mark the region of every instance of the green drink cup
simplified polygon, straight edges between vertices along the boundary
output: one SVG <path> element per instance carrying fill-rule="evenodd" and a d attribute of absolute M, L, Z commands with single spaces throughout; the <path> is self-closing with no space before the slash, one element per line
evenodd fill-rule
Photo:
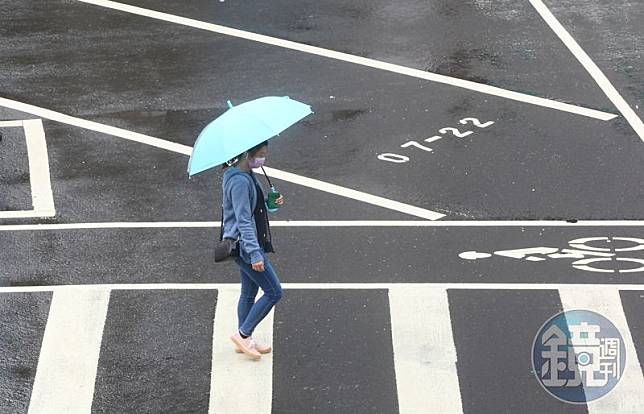
<path fill-rule="evenodd" d="M 276 190 L 274 186 L 272 186 L 269 193 L 268 192 L 267 208 L 269 212 L 275 212 L 279 209 L 279 205 L 277 205 L 275 201 L 282 195 Z"/>

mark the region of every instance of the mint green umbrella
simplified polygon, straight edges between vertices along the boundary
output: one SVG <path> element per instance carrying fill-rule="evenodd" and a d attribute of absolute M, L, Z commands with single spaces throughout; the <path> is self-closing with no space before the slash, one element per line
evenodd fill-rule
<path fill-rule="evenodd" d="M 202 131 L 195 142 L 188 166 L 188 172 L 190 176 L 222 164 L 247 150 L 280 133 L 303 118 L 312 113 L 310 106 L 287 97 L 264 97 L 235 106 L 228 101 L 229 109 L 222 115 L 207 125 Z"/>

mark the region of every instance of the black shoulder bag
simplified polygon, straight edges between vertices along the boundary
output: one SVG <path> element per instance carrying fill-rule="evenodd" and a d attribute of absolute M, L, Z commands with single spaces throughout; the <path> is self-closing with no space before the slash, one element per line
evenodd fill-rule
<path fill-rule="evenodd" d="M 223 205 L 222 203 L 221 213 L 221 217 L 220 236 L 218 241 L 215 246 L 215 262 L 221 262 L 235 257 L 239 257 L 239 240 L 234 239 L 226 237 L 227 238 L 223 238 L 223 229 L 224 225 L 223 218 Z"/>

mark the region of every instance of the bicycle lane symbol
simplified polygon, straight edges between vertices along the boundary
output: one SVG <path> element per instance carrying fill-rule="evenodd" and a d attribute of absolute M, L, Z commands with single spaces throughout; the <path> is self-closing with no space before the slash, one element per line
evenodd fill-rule
<path fill-rule="evenodd" d="M 629 237 L 587 237 L 568 241 L 569 248 L 543 247 L 537 247 L 495 251 L 491 253 L 468 251 L 460 253 L 458 257 L 468 260 L 486 259 L 494 255 L 535 262 L 544 261 L 551 259 L 575 259 L 571 266 L 578 270 L 607 273 L 625 273 L 644 272 L 644 258 L 630 257 L 623 257 L 624 252 L 630 256 L 631 252 L 644 251 L 644 239 Z M 608 264 L 614 268 L 601 267 Z"/>

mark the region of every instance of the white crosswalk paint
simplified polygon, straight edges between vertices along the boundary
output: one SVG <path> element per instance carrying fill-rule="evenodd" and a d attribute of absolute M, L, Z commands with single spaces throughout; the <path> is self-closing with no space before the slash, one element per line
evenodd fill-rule
<path fill-rule="evenodd" d="M 457 359 L 453 337 L 446 289 L 453 285 L 409 284 L 391 284 L 386 287 L 389 291 L 391 326 L 399 407 L 402 414 L 421 412 L 428 407 L 445 414 L 463 412 L 456 365 Z M 29 408 L 29 414 L 60 412 L 69 413 L 90 413 L 103 329 L 109 301 L 110 288 L 106 286 L 56 286 L 44 335 Z M 261 361 L 252 361 L 241 354 L 236 354 L 229 336 L 237 329 L 238 284 L 217 284 L 218 294 L 214 325 L 209 413 L 245 412 L 270 413 L 272 406 L 272 382 L 273 354 L 264 355 Z M 623 309 L 618 286 L 604 285 L 558 285 L 564 310 L 589 309 L 608 317 L 622 333 L 627 354 L 624 376 L 616 388 L 604 398 L 588 404 L 588 413 L 644 413 L 644 378 Z M 259 326 L 254 336 L 272 345 L 274 316 L 272 311 Z"/>
<path fill-rule="evenodd" d="M 57 289 L 53 294 L 51 305 L 43 339 L 28 412 L 30 414 L 50 414 L 54 413 L 85 414 L 91 411 L 94 389 L 102 336 L 109 300 L 109 290 L 97 288 L 93 289 L 68 287 Z"/>
<path fill-rule="evenodd" d="M 450 289 L 475 290 L 479 289 L 488 290 L 502 289 L 507 290 L 529 290 L 570 289 L 577 290 L 591 287 L 632 291 L 639 291 L 644 289 L 644 285 L 640 284 L 576 284 L 554 283 L 430 283 L 423 282 L 411 283 L 384 283 L 380 282 L 366 283 L 344 283 L 338 282 L 316 283 L 312 282 L 294 283 L 282 283 L 283 290 L 306 290 L 317 289 L 332 290 L 336 289 L 341 290 L 376 290 L 400 288 L 405 287 L 419 289 L 424 289 L 428 291 Z M 0 293 L 23 292 L 40 292 L 55 291 L 71 287 L 78 289 L 88 289 L 99 288 L 113 290 L 203 290 L 239 290 L 239 283 L 135 283 L 133 284 L 104 284 L 80 285 L 12 286 L 0 286 Z"/>
<path fill-rule="evenodd" d="M 453 339 L 446 289 L 423 289 L 404 287 L 397 287 L 389 290 L 390 309 L 396 377 L 400 414 L 409 414 L 427 412 L 428 407 L 432 407 L 432 412 L 447 414 L 462 413 L 462 407 L 456 365 L 457 356 Z"/>
<path fill-rule="evenodd" d="M 209 413 L 252 413 L 256 414 L 271 413 L 272 403 L 272 382 L 273 360 L 272 353 L 263 355 L 260 361 L 254 361 L 242 354 L 235 354 L 234 345 L 229 336 L 237 330 L 237 306 L 240 290 L 224 289 L 218 291 L 217 303 L 214 324 L 210 398 Z M 273 345 L 273 331 L 274 309 L 269 314 L 258 326 L 254 332 L 253 337 L 265 343 Z M 259 295 L 263 294 L 260 289 Z"/>
<path fill-rule="evenodd" d="M 601 399 L 588 403 L 588 414 L 606 414 L 625 413 L 639 414 L 644 413 L 644 378 L 638 357 L 623 309 L 618 289 L 606 287 L 586 287 L 581 289 L 561 288 L 559 292 L 564 310 L 585 309 L 599 313 L 609 319 L 617 328 L 623 337 L 626 354 L 626 364 L 623 377 L 614 389 Z"/>

